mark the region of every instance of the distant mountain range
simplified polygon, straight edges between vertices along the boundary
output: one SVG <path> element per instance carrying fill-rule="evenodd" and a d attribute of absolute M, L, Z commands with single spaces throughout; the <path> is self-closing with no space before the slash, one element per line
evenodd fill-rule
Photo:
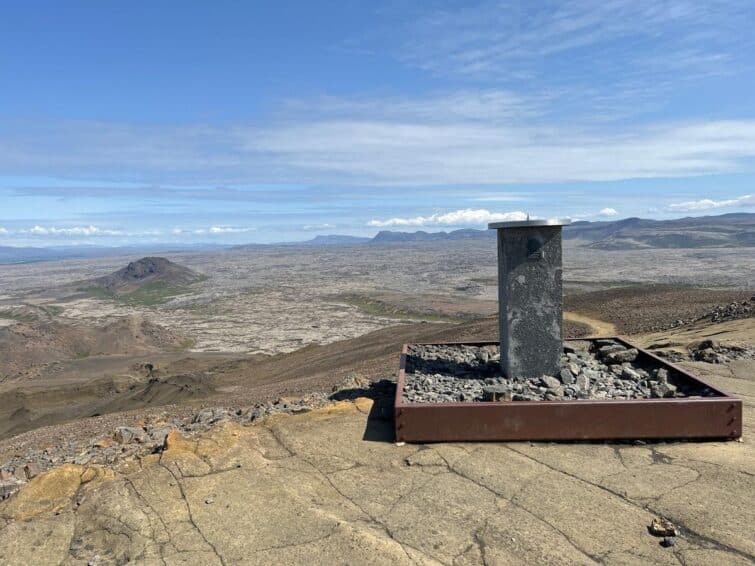
<path fill-rule="evenodd" d="M 443 231 L 439 232 L 428 232 L 424 231 L 408 232 L 380 231 L 371 241 L 373 243 L 415 242 L 422 241 L 461 240 L 491 238 L 495 237 L 495 231 L 491 230 L 462 229 L 447 232 Z"/>
<path fill-rule="evenodd" d="M 590 247 L 606 249 L 679 248 L 738 247 L 755 246 L 755 214 L 747 213 L 733 213 L 715 216 L 691 217 L 669 220 L 653 220 L 632 218 L 611 222 L 576 222 L 564 230 L 564 238 L 588 242 Z"/>
<path fill-rule="evenodd" d="M 312 239 L 304 242 L 305 244 L 318 246 L 341 245 L 360 244 L 370 242 L 373 238 L 345 235 L 319 235 Z"/>
<path fill-rule="evenodd" d="M 733 213 L 723 215 L 685 218 L 669 220 L 655 220 L 632 218 L 615 221 L 605 221 L 597 222 L 579 221 L 565 227 L 563 231 L 563 239 L 583 241 L 588 247 L 599 249 L 687 248 L 732 247 L 755 246 L 755 213 Z M 429 233 L 424 231 L 410 232 L 381 231 L 370 241 L 374 243 L 389 243 L 453 240 L 490 239 L 495 237 L 495 230 L 460 229 L 448 232 Z"/>
<path fill-rule="evenodd" d="M 735 247 L 755 247 L 755 213 L 732 213 L 713 216 L 691 217 L 669 220 L 658 220 L 631 218 L 615 221 L 601 221 L 597 222 L 577 221 L 563 229 L 563 239 L 577 241 L 596 249 L 690 248 Z M 122 255 L 135 255 L 146 251 L 166 253 L 171 251 L 257 248 L 266 244 L 248 244 L 233 246 L 210 244 L 159 244 L 150 246 L 103 247 L 97 246 L 65 246 L 42 248 L 0 246 L 0 264 L 23 263 L 78 258 L 89 258 Z M 274 245 L 300 245 L 323 246 L 376 244 L 393 244 L 409 242 L 472 240 L 489 240 L 495 238 L 495 230 L 459 229 L 459 230 L 435 232 L 419 231 L 412 232 L 382 231 L 372 238 L 347 235 L 319 235 L 311 240 Z"/>

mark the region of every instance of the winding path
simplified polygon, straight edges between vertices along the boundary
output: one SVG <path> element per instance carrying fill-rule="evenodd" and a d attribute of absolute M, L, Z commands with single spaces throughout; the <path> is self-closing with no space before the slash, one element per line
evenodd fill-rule
<path fill-rule="evenodd" d="M 586 324 L 592 328 L 592 335 L 599 336 L 615 336 L 619 334 L 615 325 L 611 323 L 592 318 L 581 314 L 570 311 L 566 311 L 563 315 L 565 320 L 578 323 Z"/>

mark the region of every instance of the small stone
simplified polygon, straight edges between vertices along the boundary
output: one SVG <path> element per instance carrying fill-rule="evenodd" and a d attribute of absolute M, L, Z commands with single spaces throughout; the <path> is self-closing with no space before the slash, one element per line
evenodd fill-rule
<path fill-rule="evenodd" d="M 571 369 L 563 368 L 560 373 L 561 382 L 566 385 L 570 385 L 570 384 L 574 383 L 575 375 Z M 576 372 L 579 373 L 578 367 Z"/>
<path fill-rule="evenodd" d="M 668 371 L 664 368 L 658 368 L 655 375 L 658 381 L 665 382 L 667 382 L 668 378 Z"/>
<path fill-rule="evenodd" d="M 160 444 L 160 445 L 164 444 L 165 439 L 172 429 L 173 431 L 173 427 L 163 427 L 149 431 L 149 437 L 152 441 Z"/>
<path fill-rule="evenodd" d="M 634 362 L 639 354 L 638 350 L 634 348 L 626 349 L 622 349 L 619 351 L 614 351 L 609 354 L 605 356 L 606 362 L 611 364 L 616 363 Z"/>
<path fill-rule="evenodd" d="M 700 350 L 713 349 L 717 349 L 718 345 L 715 341 L 710 339 L 702 340 L 702 341 L 696 345 L 695 349 Z"/>
<path fill-rule="evenodd" d="M 513 396 L 513 401 L 537 401 L 538 399 L 534 395 L 528 394 L 516 394 L 514 395 Z"/>
<path fill-rule="evenodd" d="M 620 344 L 612 343 L 610 344 L 599 347 L 598 352 L 598 357 L 605 357 L 612 353 L 622 351 L 626 348 Z"/>
<path fill-rule="evenodd" d="M 650 533 L 655 536 L 662 537 L 674 537 L 679 535 L 678 530 L 672 522 L 664 518 L 654 518 L 651 524 L 648 528 Z"/>
<path fill-rule="evenodd" d="M 19 490 L 22 484 L 17 481 L 5 481 L 0 483 L 0 500 L 3 500 L 9 498 Z"/>
<path fill-rule="evenodd" d="M 622 368 L 621 374 L 622 378 L 636 381 L 640 379 L 641 377 L 635 370 L 629 367 Z"/>
<path fill-rule="evenodd" d="M 13 471 L 5 469 L 1 469 L 3 470 L 0 470 L 0 481 L 12 481 L 16 479 L 15 475 L 14 475 Z"/>
<path fill-rule="evenodd" d="M 121 444 L 128 444 L 135 441 L 141 443 L 146 440 L 145 432 L 141 429 L 133 427 L 125 427 L 117 427 L 115 434 L 115 440 Z"/>
<path fill-rule="evenodd" d="M 24 467 L 24 473 L 27 479 L 30 480 L 40 474 L 41 472 L 38 462 L 28 462 Z"/>
<path fill-rule="evenodd" d="M 569 363 L 568 367 L 571 373 L 575 376 L 579 375 L 580 371 L 580 366 L 576 363 Z"/>
<path fill-rule="evenodd" d="M 676 540 L 674 537 L 665 537 L 661 540 L 660 544 L 665 548 L 667 548 L 675 546 Z"/>
<path fill-rule="evenodd" d="M 485 386 L 482 390 L 482 401 L 512 401 L 512 391 L 508 387 L 500 385 L 495 385 L 493 386 Z"/>
<path fill-rule="evenodd" d="M 104 437 L 94 442 L 93 447 L 97 448 L 102 449 L 110 448 L 114 443 L 113 439 L 108 437 Z"/>
<path fill-rule="evenodd" d="M 209 504 L 207 505 L 214 503 L 214 499 L 212 498 L 209 498 L 205 499 L 205 504 Z"/>
<path fill-rule="evenodd" d="M 579 390 L 585 392 L 589 391 L 590 385 L 590 379 L 586 374 L 581 374 L 576 377 L 574 386 Z"/>
<path fill-rule="evenodd" d="M 560 387 L 561 383 L 558 379 L 552 376 L 545 375 L 541 377 L 542 383 L 549 389 L 555 389 Z"/>
<path fill-rule="evenodd" d="M 558 400 L 562 398 L 563 396 L 563 391 L 559 387 L 558 389 L 550 390 L 545 393 L 544 398 L 549 401 Z"/>
<path fill-rule="evenodd" d="M 672 384 L 665 382 L 659 382 L 651 386 L 651 393 L 652 397 L 660 398 L 673 397 L 677 390 L 676 386 Z"/>

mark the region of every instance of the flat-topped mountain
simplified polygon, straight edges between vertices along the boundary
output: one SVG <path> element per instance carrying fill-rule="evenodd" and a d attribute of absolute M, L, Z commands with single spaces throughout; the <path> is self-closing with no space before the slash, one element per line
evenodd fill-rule
<path fill-rule="evenodd" d="M 486 239 L 495 237 L 495 231 L 491 230 L 463 229 L 459 229 L 448 232 L 443 231 L 439 232 L 428 232 L 424 231 L 408 232 L 401 232 L 385 230 L 378 233 L 370 242 L 377 243 L 411 242 L 426 241 L 453 240 Z"/>
<path fill-rule="evenodd" d="M 159 282 L 174 286 L 184 286 L 200 281 L 203 277 L 192 270 L 161 257 L 146 257 L 130 263 L 123 268 L 109 275 L 91 281 L 94 285 L 116 293 L 130 292 L 147 284 Z"/>
<path fill-rule="evenodd" d="M 328 235 L 318 235 L 312 239 L 305 242 L 306 244 L 327 246 L 328 245 L 340 245 L 357 244 L 369 242 L 372 238 L 347 235 L 332 234 Z"/>

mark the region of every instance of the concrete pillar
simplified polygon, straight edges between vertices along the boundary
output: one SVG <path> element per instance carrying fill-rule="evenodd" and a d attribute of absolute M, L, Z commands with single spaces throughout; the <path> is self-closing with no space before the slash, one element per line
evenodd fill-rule
<path fill-rule="evenodd" d="M 512 378 L 525 378 L 546 375 L 558 375 L 563 346 L 562 333 L 562 227 L 570 221 L 538 220 L 518 222 L 491 223 L 488 228 L 497 230 L 498 248 L 499 320 L 501 354 L 500 358 L 503 375 Z"/>

